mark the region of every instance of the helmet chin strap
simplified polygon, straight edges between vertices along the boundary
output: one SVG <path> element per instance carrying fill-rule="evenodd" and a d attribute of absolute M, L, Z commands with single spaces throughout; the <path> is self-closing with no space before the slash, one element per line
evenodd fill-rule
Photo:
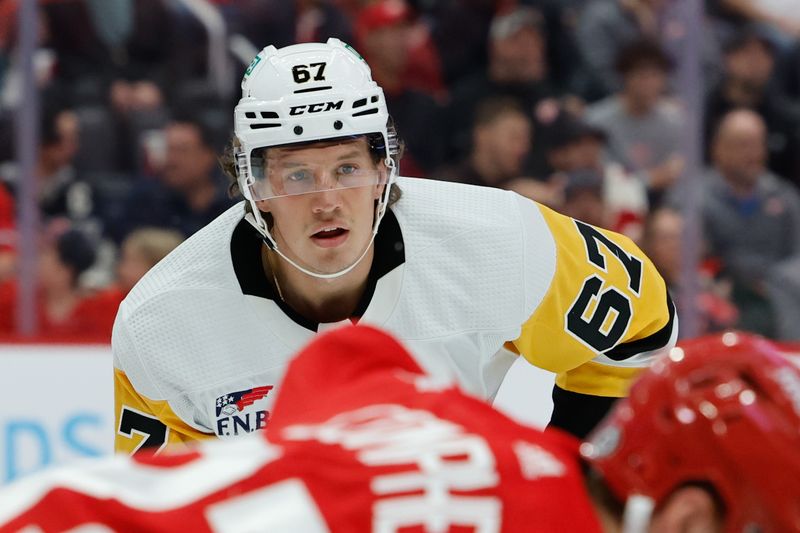
<path fill-rule="evenodd" d="M 278 247 L 277 243 L 271 234 L 254 200 L 250 199 L 251 211 L 244 217 L 263 237 L 265 244 L 290 265 L 306 275 L 319 279 L 334 279 L 342 276 L 350 272 L 363 260 L 373 243 L 378 231 L 379 225 L 386 211 L 391 187 L 397 167 L 395 162 L 389 156 L 384 160 L 389 170 L 389 178 L 376 209 L 375 219 L 370 240 L 359 258 L 347 267 L 339 271 L 328 274 L 319 273 L 306 269 L 284 254 Z"/>

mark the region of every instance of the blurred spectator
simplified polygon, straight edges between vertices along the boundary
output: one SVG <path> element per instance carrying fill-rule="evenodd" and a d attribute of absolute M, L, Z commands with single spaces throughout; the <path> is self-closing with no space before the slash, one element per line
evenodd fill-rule
<path fill-rule="evenodd" d="M 540 81 L 546 79 L 547 73 L 544 20 L 540 12 L 531 8 L 522 6 L 510 12 L 497 15 L 491 22 L 489 37 L 491 41 L 489 73 L 490 78 L 495 81 L 518 82 Z"/>
<path fill-rule="evenodd" d="M 157 109 L 163 102 L 163 96 L 159 87 L 151 81 L 147 80 L 127 81 L 129 80 L 115 80 L 111 83 L 109 96 L 113 109 L 119 113 L 124 114 L 139 111 L 147 111 Z"/>
<path fill-rule="evenodd" d="M 580 95 L 580 87 L 579 82 L 583 73 L 582 56 L 576 40 L 576 34 L 580 13 L 591 0 L 537 0 L 527 2 L 535 5 L 543 14 L 546 28 L 547 40 L 547 60 L 549 67 L 548 76 L 555 86 L 568 89 Z"/>
<path fill-rule="evenodd" d="M 740 30 L 742 26 L 751 25 L 756 25 L 775 42 L 785 49 L 800 36 L 800 17 L 797 13 L 795 0 L 713 0 L 706 2 L 708 12 L 724 26 L 723 33 L 731 34 Z"/>
<path fill-rule="evenodd" d="M 432 35 L 440 55 L 445 82 L 450 86 L 462 79 L 478 74 L 486 67 L 488 54 L 487 41 L 491 21 L 502 3 L 495 0 L 441 0 L 429 3 L 430 18 L 434 20 Z"/>
<path fill-rule="evenodd" d="M 472 148 L 468 156 L 460 163 L 452 167 L 439 170 L 435 176 L 454 181 L 483 186 L 506 187 L 510 181 L 522 176 L 523 164 L 531 146 L 531 121 L 516 99 L 505 97 L 488 98 L 479 104 L 475 112 L 474 124 L 472 128 Z"/>
<path fill-rule="evenodd" d="M 47 26 L 48 44 L 56 53 L 60 86 L 73 99 L 98 102 L 105 99 L 106 90 L 114 80 L 149 84 L 157 79 L 147 92 L 147 101 L 151 102 L 153 92 L 161 90 L 169 78 L 169 63 L 173 25 L 169 10 L 162 0 L 76 0 L 67 2 L 45 2 L 41 7 Z"/>
<path fill-rule="evenodd" d="M 47 217 L 64 216 L 71 219 L 86 218 L 92 211 L 91 192 L 87 184 L 77 178 L 72 163 L 79 146 L 79 126 L 77 115 L 71 110 L 45 111 L 37 168 L 39 204 L 43 214 Z"/>
<path fill-rule="evenodd" d="M 132 232 L 121 245 L 121 253 L 117 268 L 117 286 L 123 297 L 129 292 L 142 276 L 166 256 L 184 240 L 183 236 L 175 231 L 156 228 L 141 228 Z"/>
<path fill-rule="evenodd" d="M 13 275 L 16 262 L 16 242 L 15 222 L 14 203 L 12 197 L 2 185 L 0 185 L 0 284 Z"/>
<path fill-rule="evenodd" d="M 533 118 L 538 104 L 553 96 L 555 92 L 548 80 L 545 39 L 542 15 L 531 7 L 519 7 L 510 12 L 498 15 L 492 20 L 489 36 L 489 63 L 486 70 L 457 82 L 451 89 L 451 101 L 447 113 L 448 136 L 450 145 L 448 157 L 461 158 L 469 149 L 472 113 L 480 101 L 490 96 L 507 96 L 517 99 L 523 110 Z"/>
<path fill-rule="evenodd" d="M 800 125 L 800 110 L 785 97 L 771 81 L 775 64 L 775 53 L 771 42 L 756 30 L 750 28 L 736 34 L 725 43 L 724 76 L 719 85 L 711 89 L 706 104 L 706 140 L 709 147 L 718 122 L 731 110 L 742 107 L 752 109 L 763 118 L 767 126 L 767 145 L 769 166 L 772 171 L 800 185 L 800 156 L 798 152 L 800 137 L 797 130 Z"/>
<path fill-rule="evenodd" d="M 674 299 L 678 292 L 677 288 L 680 280 L 682 264 L 681 259 L 681 246 L 684 228 L 683 218 L 680 212 L 670 207 L 661 207 L 652 211 L 647 218 L 643 240 L 643 246 L 646 254 L 652 260 L 667 283 Z"/>
<path fill-rule="evenodd" d="M 545 182 L 549 187 L 549 199 L 525 194 L 559 209 L 563 209 L 563 203 L 566 199 L 566 188 L 573 187 L 572 203 L 579 201 L 576 196 L 593 183 L 593 177 L 600 177 L 603 203 L 603 220 L 592 222 L 598 225 L 624 234 L 636 241 L 641 238 L 642 227 L 648 208 L 646 191 L 643 183 L 629 173 L 618 163 L 612 160 L 604 160 L 603 155 L 607 137 L 604 131 L 577 118 L 565 110 L 561 110 L 554 120 L 543 127 L 540 138 L 549 166 L 549 179 Z M 583 199 L 591 201 L 591 196 Z"/>
<path fill-rule="evenodd" d="M 665 280 L 668 289 L 680 312 L 682 295 L 681 288 L 682 251 L 681 243 L 684 229 L 683 218 L 680 212 L 670 207 L 661 207 L 651 212 L 647 219 L 642 244 L 643 250 L 653 262 Z M 699 322 L 697 331 L 699 335 L 735 327 L 738 317 L 738 311 L 730 301 L 730 289 L 729 284 L 715 280 L 715 271 L 702 264 L 697 273 L 700 291 L 694 298 L 693 304 L 697 310 Z"/>
<path fill-rule="evenodd" d="M 355 24 L 356 45 L 370 64 L 374 79 L 386 90 L 384 81 L 390 83 L 390 92 L 395 92 L 394 88 L 401 86 L 428 94 L 438 100 L 444 99 L 446 92 L 441 71 L 441 64 L 437 49 L 431 38 L 427 27 L 405 0 L 379 0 L 370 3 L 358 12 Z M 396 73 L 399 69 L 403 70 L 399 79 Z"/>
<path fill-rule="evenodd" d="M 632 42 L 644 39 L 656 40 L 659 35 L 659 20 L 667 4 L 667 0 L 596 0 L 588 3 L 579 18 L 576 34 L 576 38 L 584 63 L 584 79 L 579 82 L 582 95 L 590 100 L 601 98 L 618 90 L 621 84 L 614 66 L 621 49 Z"/>
<path fill-rule="evenodd" d="M 98 142 L 97 152 L 83 151 L 79 154 L 79 167 L 94 171 L 131 173 L 138 170 L 137 161 L 139 135 L 142 130 L 163 125 L 169 88 L 182 86 L 179 82 L 188 73 L 192 55 L 181 48 L 175 40 L 175 18 L 171 3 L 166 0 L 70 0 L 72 1 L 43 2 L 41 7 L 48 37 L 46 44 L 55 54 L 55 77 L 51 89 L 56 92 L 77 111 L 82 118 L 91 117 L 83 134 L 89 143 Z M 192 44 L 193 51 L 201 48 L 195 40 Z"/>
<path fill-rule="evenodd" d="M 17 42 L 18 0 L 0 0 L 0 110 L 16 108 L 25 96 L 22 92 L 22 74 L 18 56 L 15 52 Z M 54 67 L 56 58 L 52 50 L 45 46 L 48 36 L 47 26 L 40 8 L 37 12 L 38 17 L 36 45 L 32 59 L 34 71 L 34 78 L 39 88 L 46 88 L 52 81 L 56 73 Z"/>
<path fill-rule="evenodd" d="M 5 50 L 9 47 L 16 15 L 16 0 L 0 0 L 0 50 Z"/>
<path fill-rule="evenodd" d="M 604 199 L 604 176 L 593 169 L 584 169 L 570 172 L 564 175 L 563 205 L 559 211 L 578 220 L 600 227 L 608 227 L 608 214 Z"/>
<path fill-rule="evenodd" d="M 442 162 L 444 155 L 441 108 L 433 97 L 419 90 L 426 85 L 432 87 L 442 84 L 434 63 L 429 69 L 429 83 L 419 83 L 421 72 L 417 66 L 418 54 L 422 57 L 433 58 L 431 50 L 420 45 L 416 36 L 417 29 L 411 24 L 411 12 L 402 0 L 379 0 L 362 9 L 356 18 L 357 48 L 370 64 L 373 78 L 383 88 L 389 110 L 406 143 L 407 151 L 400 166 L 404 175 L 425 176 Z"/>
<path fill-rule="evenodd" d="M 46 105 L 42 111 L 40 126 L 40 141 L 35 171 L 36 193 L 40 210 L 45 220 L 64 217 L 73 222 L 88 222 L 95 212 L 94 195 L 91 185 L 78 176 L 72 163 L 79 148 L 79 125 L 77 115 L 70 109 L 62 108 Z M 19 168 L 14 165 L 6 165 L 0 178 L 0 188 L 5 187 L 14 195 L 23 176 L 19 176 Z"/>
<path fill-rule="evenodd" d="M 408 145 L 401 171 L 407 175 L 427 175 L 511 189 L 591 223 L 641 239 L 648 207 L 647 191 L 667 190 L 683 169 L 678 153 L 680 109 L 665 97 L 671 62 L 655 43 L 674 39 L 671 2 L 664 0 L 210 0 L 221 12 L 229 35 L 244 34 L 256 48 L 337 37 L 351 43 L 371 62 L 373 76 L 384 86 L 390 111 Z M 48 0 L 39 3 L 39 39 L 34 64 L 43 102 L 40 151 L 36 172 L 38 201 L 45 221 L 68 217 L 76 228 L 95 236 L 102 218 L 109 236 L 122 245 L 117 285 L 87 296 L 81 288 L 81 305 L 91 313 L 112 315 L 120 297 L 159 253 L 146 252 L 136 229 L 144 225 L 168 228 L 188 236 L 231 204 L 215 161 L 217 136 L 228 136 L 230 115 L 216 88 L 208 84 L 208 35 L 199 20 L 180 2 L 169 0 Z M 800 324 L 800 254 L 792 247 L 795 199 L 778 175 L 800 187 L 800 20 L 790 8 L 795 0 L 706 0 L 705 62 L 718 59 L 706 73 L 705 144 L 708 159 L 713 162 L 706 208 L 713 252 L 721 256 L 746 327 L 785 337 Z M 12 109 L 23 96 L 15 57 L 17 0 L 0 0 L 0 284 L 15 275 L 14 197 L 20 178 L 13 163 Z M 719 121 L 738 108 L 752 109 L 766 121 L 766 141 L 731 149 L 730 131 L 741 133 L 741 117 L 715 135 Z M 81 276 L 82 287 L 103 287 L 113 277 L 115 246 L 99 243 L 95 265 Z M 680 225 L 679 214 L 658 209 L 647 221 L 647 235 L 666 235 Z M 711 330 L 726 322 L 706 309 L 702 294 L 718 292 L 718 283 L 703 271 L 698 306 Z M 750 191 L 730 185 L 738 174 L 759 175 Z M 566 86 L 595 103 L 584 112 L 585 102 L 561 90 Z M 177 106 L 193 112 L 165 124 Z"/>
<path fill-rule="evenodd" d="M 800 295 L 800 272 L 794 272 L 800 256 L 800 194 L 783 180 L 766 169 L 767 131 L 763 119 L 755 112 L 748 110 L 735 110 L 724 116 L 713 139 L 712 154 L 713 167 L 707 179 L 704 209 L 705 230 L 711 254 L 721 260 L 724 273 L 731 277 L 733 284 L 733 300 L 741 312 L 739 327 L 773 337 L 800 336 L 800 329 L 793 325 L 794 331 L 782 331 L 777 328 L 776 314 L 787 312 L 784 308 L 776 308 L 770 294 L 774 290 L 781 292 L 796 308 L 800 307 Z"/>
<path fill-rule="evenodd" d="M 241 13 L 242 33 L 260 49 L 270 43 L 278 48 L 301 42 L 323 42 L 332 36 L 349 43 L 353 42 L 352 24 L 343 11 L 330 0 L 241 0 L 236 4 Z"/>
<path fill-rule="evenodd" d="M 82 274 L 90 268 L 96 259 L 96 249 L 92 241 L 79 230 L 69 229 L 56 236 L 46 237 L 44 246 L 40 251 L 37 275 L 37 311 L 40 336 L 52 340 L 73 340 L 107 342 L 110 338 L 113 318 L 97 313 L 81 289 L 79 281 Z M 13 335 L 16 329 L 16 313 L 17 283 L 13 280 L 0 285 L 0 335 L 6 336 Z"/>
<path fill-rule="evenodd" d="M 779 86 L 785 95 L 796 104 L 800 104 L 800 40 L 798 40 L 787 52 L 776 69 L 776 76 L 779 81 Z"/>
<path fill-rule="evenodd" d="M 104 289 L 91 293 L 86 296 L 82 307 L 93 316 L 98 317 L 96 323 L 102 330 L 110 333 L 113 326 L 113 322 L 121 302 L 143 275 L 168 254 L 185 239 L 178 231 L 153 228 L 142 228 L 133 231 L 123 242 L 120 248 L 121 252 L 116 271 L 116 283 Z"/>
<path fill-rule="evenodd" d="M 156 179 L 144 179 L 136 184 L 129 197 L 124 199 L 125 205 L 119 216 L 107 221 L 108 232 L 118 243 L 134 229 L 145 226 L 176 229 L 185 236 L 189 236 L 207 224 L 234 203 L 227 197 L 225 182 L 220 173 L 216 158 L 217 148 L 216 135 L 206 124 L 194 116 L 188 114 L 177 116 L 169 122 L 165 130 L 166 151 L 163 168 Z"/>
<path fill-rule="evenodd" d="M 608 151 L 610 158 L 623 164 L 629 172 L 634 173 L 647 187 L 651 204 L 656 205 L 665 192 L 675 183 L 682 173 L 684 166 L 680 151 L 682 128 L 682 117 L 678 106 L 665 97 L 667 78 L 672 62 L 658 44 L 650 40 L 641 41 L 637 40 L 621 48 L 616 60 L 616 69 L 622 80 L 622 88 L 620 92 L 590 106 L 587 111 L 587 120 L 608 133 Z"/>

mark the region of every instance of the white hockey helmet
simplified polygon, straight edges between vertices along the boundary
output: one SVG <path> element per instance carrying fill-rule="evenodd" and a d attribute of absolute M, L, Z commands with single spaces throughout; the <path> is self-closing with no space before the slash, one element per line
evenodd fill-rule
<path fill-rule="evenodd" d="M 239 144 L 235 153 L 237 177 L 240 191 L 251 204 L 252 210 L 247 219 L 263 234 L 268 245 L 292 265 L 311 276 L 325 278 L 337 277 L 350 271 L 366 253 L 350 267 L 333 274 L 322 274 L 309 271 L 288 258 L 279 250 L 255 202 L 264 199 L 257 184 L 263 178 L 263 169 L 254 151 L 262 148 L 374 134 L 380 134 L 385 163 L 388 171 L 384 192 L 378 202 L 373 230 L 373 238 L 387 207 L 391 186 L 397 175 L 397 141 L 389 116 L 383 91 L 372 79 L 370 68 L 358 52 L 338 39 L 332 38 L 325 43 L 303 43 L 278 49 L 273 46 L 265 47 L 252 61 L 242 80 L 242 97 L 234 111 L 234 130 Z"/>

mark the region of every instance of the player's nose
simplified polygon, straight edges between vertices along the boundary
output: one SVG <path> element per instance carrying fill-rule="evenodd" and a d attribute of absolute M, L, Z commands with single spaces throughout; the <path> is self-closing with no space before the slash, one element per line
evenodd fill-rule
<path fill-rule="evenodd" d="M 334 188 L 321 190 L 312 194 L 312 211 L 316 214 L 328 212 L 338 209 L 341 205 L 341 190 Z"/>

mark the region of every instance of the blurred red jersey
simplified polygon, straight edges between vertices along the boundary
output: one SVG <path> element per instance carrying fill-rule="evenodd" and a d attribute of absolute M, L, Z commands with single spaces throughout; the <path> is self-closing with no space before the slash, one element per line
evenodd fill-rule
<path fill-rule="evenodd" d="M 520 425 L 448 383 L 429 378 L 394 340 L 373 328 L 351 326 L 319 337 L 291 363 L 266 436 L 257 432 L 248 438 L 203 443 L 197 450 L 151 457 L 120 456 L 24 479 L 0 494 L 0 531 L 16 531 L 33 525 L 46 532 L 62 531 L 88 524 L 103 525 L 118 531 L 319 532 L 355 531 L 526 532 L 601 531 L 583 484 L 575 439 L 554 431 L 544 433 Z"/>
<path fill-rule="evenodd" d="M 0 251 L 13 251 L 15 248 L 15 220 L 14 203 L 13 199 L 4 186 L 0 183 Z"/>

